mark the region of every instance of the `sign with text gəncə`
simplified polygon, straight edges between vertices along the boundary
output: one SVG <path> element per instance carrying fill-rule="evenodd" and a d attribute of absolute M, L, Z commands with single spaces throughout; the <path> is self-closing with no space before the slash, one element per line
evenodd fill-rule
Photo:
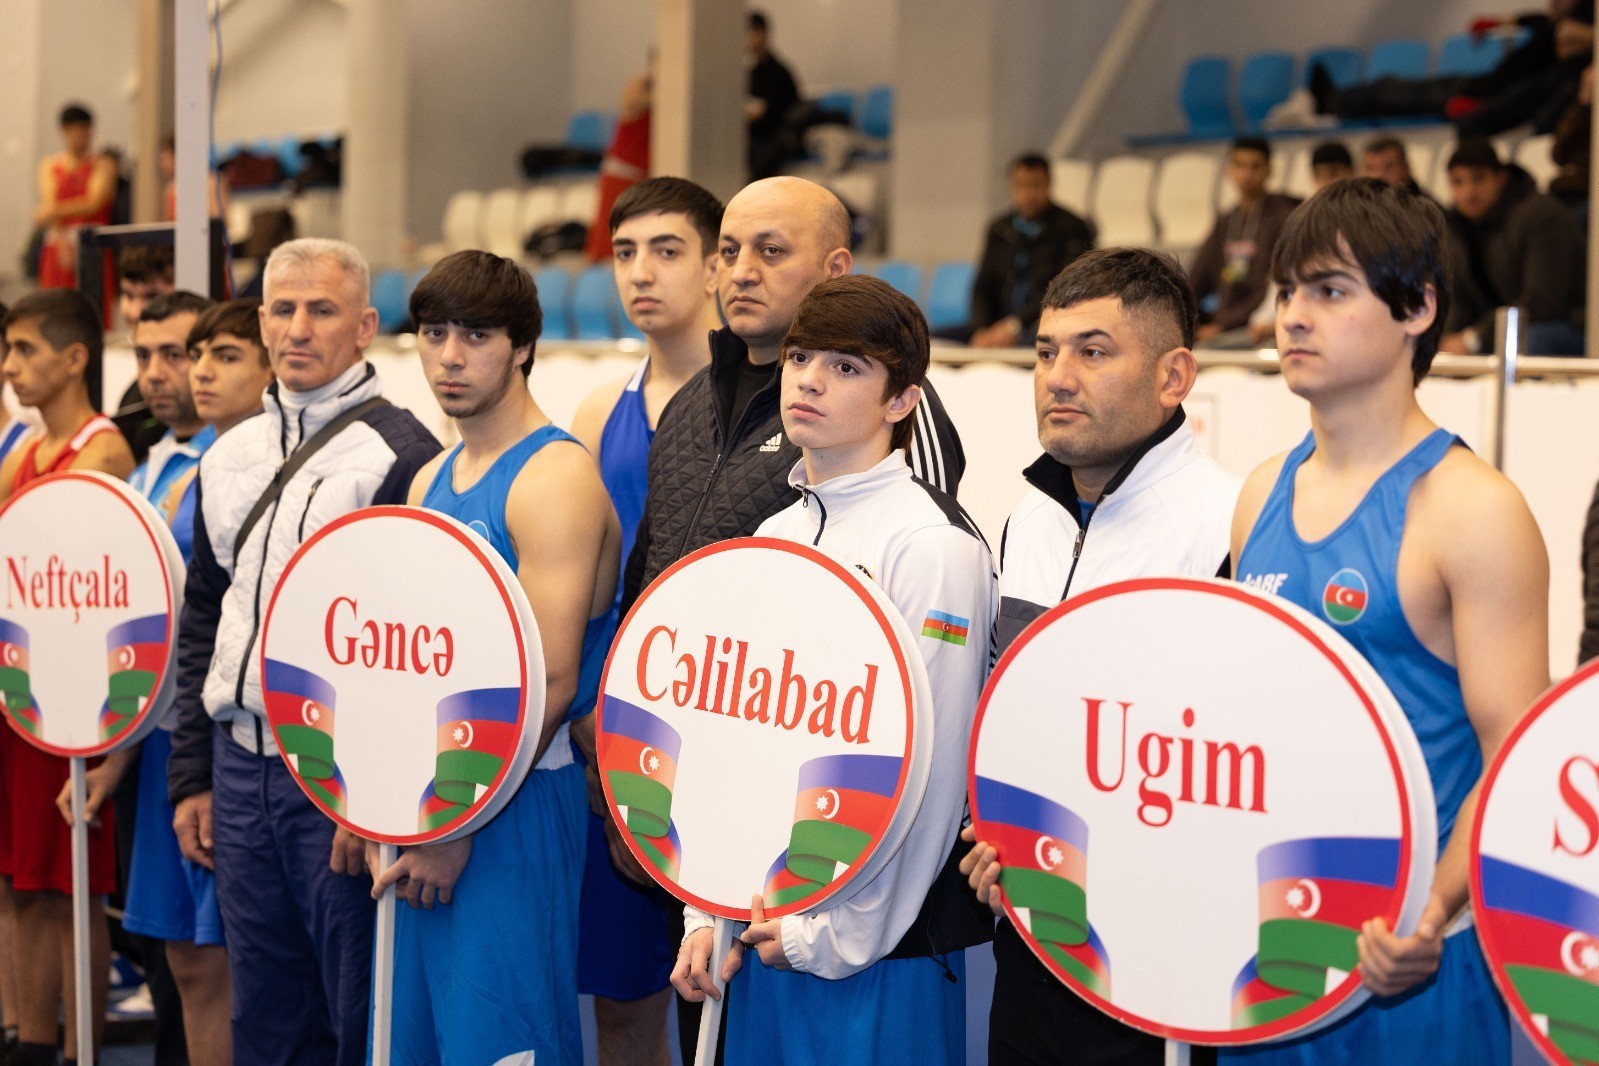
<path fill-rule="evenodd" d="M 1476 928 L 1495 979 L 1519 1022 L 1551 1062 L 1599 1063 L 1599 662 L 1594 662 L 1546 693 L 1517 724 L 1485 776 L 1472 844 L 1471 887 Z"/>
<path fill-rule="evenodd" d="M 1226 582 L 1152 578 L 1103 587 L 1063 603 L 1032 623 L 1007 651 L 985 689 L 972 741 L 969 787 L 978 838 L 998 847 L 1006 912 L 1031 950 L 1057 978 L 1112 1017 L 1168 1039 L 1222 1045 L 1260 1042 L 1326 1025 L 1363 1002 L 1355 943 L 1362 921 L 1380 916 L 1402 931 L 1415 928 L 1430 885 L 1437 843 L 1433 797 L 1419 747 L 1392 695 L 1338 634 L 1289 603 Z"/>
<path fill-rule="evenodd" d="M 265 614 L 260 651 L 264 702 L 272 731 L 291 773 L 320 810 L 366 838 L 402 845 L 444 841 L 474 832 L 503 807 L 531 768 L 543 720 L 544 666 L 537 626 L 516 576 L 485 539 L 450 517 L 414 507 L 370 507 L 333 520 L 301 545 L 284 569 Z"/>
<path fill-rule="evenodd" d="M 914 713 L 928 698 L 924 666 L 905 620 L 875 584 L 815 548 L 775 539 L 742 538 L 702 548 L 671 567 L 643 593 L 619 631 L 608 658 L 597 725 L 598 766 L 612 813 L 635 855 L 661 885 L 684 902 L 721 917 L 748 921 L 752 894 L 763 893 L 769 917 L 839 903 L 895 853 L 924 793 L 931 748 L 931 716 Z"/>
<path fill-rule="evenodd" d="M 0 581 L 0 699 L 8 725 L 35 747 L 57 755 L 83 757 L 101 755 L 139 740 L 154 726 L 174 695 L 176 628 L 181 606 L 182 557 L 169 528 L 145 498 L 119 481 L 95 472 L 62 472 L 32 482 L 0 508 Z"/>

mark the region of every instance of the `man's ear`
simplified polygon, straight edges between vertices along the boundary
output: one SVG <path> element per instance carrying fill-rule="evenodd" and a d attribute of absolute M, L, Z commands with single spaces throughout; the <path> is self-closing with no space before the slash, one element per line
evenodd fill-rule
<path fill-rule="evenodd" d="M 885 414 L 885 423 L 892 425 L 897 424 L 912 414 L 922 398 L 922 389 L 914 383 L 890 399 Z"/>
<path fill-rule="evenodd" d="M 824 258 L 824 266 L 827 278 L 831 279 L 846 275 L 851 271 L 853 263 L 852 253 L 846 248 L 841 247 L 833 250 Z"/>
<path fill-rule="evenodd" d="M 1431 284 L 1424 286 L 1422 302 L 1415 308 L 1409 311 L 1402 322 L 1405 333 L 1412 338 L 1419 337 L 1430 329 L 1435 320 L 1437 313 L 1437 292 Z"/>
<path fill-rule="evenodd" d="M 1179 347 L 1166 352 L 1157 359 L 1158 398 L 1161 407 L 1168 410 L 1174 409 L 1180 405 L 1191 390 L 1197 378 L 1197 362 L 1191 350 L 1185 347 Z"/>
<path fill-rule="evenodd" d="M 374 306 L 367 306 L 363 311 L 361 316 L 357 339 L 357 349 L 363 353 L 368 349 L 375 340 L 378 332 L 379 322 L 378 312 Z"/>
<path fill-rule="evenodd" d="M 74 376 L 82 377 L 86 375 L 89 359 L 87 347 L 82 342 L 70 344 L 63 353 L 66 357 L 69 368 Z"/>
<path fill-rule="evenodd" d="M 532 359 L 533 355 L 533 344 L 529 344 L 513 350 L 513 367 L 519 369 Z"/>

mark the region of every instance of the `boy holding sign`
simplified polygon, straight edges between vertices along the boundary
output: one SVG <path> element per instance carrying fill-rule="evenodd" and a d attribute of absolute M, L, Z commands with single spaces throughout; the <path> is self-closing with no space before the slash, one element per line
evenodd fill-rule
<path fill-rule="evenodd" d="M 545 666 L 544 721 L 533 769 L 508 805 L 480 833 L 451 842 L 407 848 L 389 869 L 378 869 L 376 844 L 367 846 L 376 899 L 392 883 L 411 909 L 400 911 L 396 925 L 393 1030 L 397 1061 L 490 1063 L 516 1056 L 572 1066 L 582 1061 L 577 995 L 571 979 L 577 965 L 577 915 L 587 811 L 584 770 L 573 758 L 566 723 L 591 712 L 615 623 L 613 603 L 619 563 L 620 526 L 588 452 L 545 416 L 526 386 L 542 318 L 532 277 L 514 262 L 480 251 L 462 251 L 442 260 L 418 285 L 409 302 L 424 371 L 442 409 L 456 421 L 463 443 L 418 471 L 407 502 L 452 516 L 484 535 L 516 574 L 538 622 Z"/>
<path fill-rule="evenodd" d="M 964 759 L 978 697 L 989 668 L 996 592 L 991 555 L 973 522 L 951 497 L 912 475 L 905 453 L 929 358 L 928 328 L 915 303 L 876 278 L 846 275 L 817 284 L 800 305 L 782 346 L 781 413 L 785 433 L 803 452 L 789 479 L 802 498 L 762 524 L 756 534 L 816 545 L 878 582 L 919 637 L 933 695 L 934 748 L 927 792 L 900 852 L 867 886 L 839 907 L 763 921 L 760 896 L 752 907 L 754 918 L 722 968 L 726 980 L 750 963 L 738 993 L 739 1007 L 725 1019 L 727 1062 L 870 1063 L 901 1060 L 910 1050 L 927 1063 L 964 1062 L 963 948 L 988 939 L 992 922 L 966 891 L 950 858 L 964 808 Z M 692 909 L 672 982 L 689 1001 L 719 996 L 708 969 L 712 938 L 709 917 Z M 776 1018 L 804 1020 L 773 1031 Z"/>
<path fill-rule="evenodd" d="M 1311 432 L 1295 449 L 1260 466 L 1245 483 L 1234 521 L 1232 543 L 1241 582 L 1282 596 L 1332 623 L 1377 670 L 1403 707 L 1421 743 L 1437 799 L 1440 856 L 1431 894 L 1416 932 L 1400 937 L 1377 918 L 1365 922 L 1358 943 L 1360 974 L 1377 997 L 1344 1021 L 1307 1037 L 1225 1056 L 1276 1064 L 1369 1061 L 1509 1062 L 1508 1026 L 1466 912 L 1468 849 L 1481 773 L 1517 717 L 1547 685 L 1547 551 L 1518 489 L 1422 412 L 1414 393 L 1437 351 L 1448 302 L 1443 214 L 1426 198 L 1369 178 L 1335 183 L 1294 211 L 1276 250 L 1277 334 L 1284 383 L 1310 404 Z"/>

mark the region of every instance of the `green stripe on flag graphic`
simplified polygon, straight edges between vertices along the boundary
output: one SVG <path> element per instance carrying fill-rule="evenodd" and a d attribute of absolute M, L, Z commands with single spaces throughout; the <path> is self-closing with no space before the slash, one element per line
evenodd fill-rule
<path fill-rule="evenodd" d="M 847 825 L 816 819 L 807 819 L 795 823 L 792 830 L 788 852 L 787 868 L 796 875 L 819 884 L 827 884 L 833 881 L 839 864 L 848 865 L 854 862 L 871 842 L 870 834 Z"/>
<path fill-rule="evenodd" d="M 469 806 L 477 800 L 478 786 L 486 788 L 491 784 L 505 761 L 498 756 L 480 751 L 459 749 L 441 752 L 436 756 L 434 789 L 437 796 L 449 803 Z"/>
<path fill-rule="evenodd" d="M 1565 1028 L 1584 1030 L 1590 1039 L 1599 1040 L 1599 986 L 1556 969 L 1509 963 L 1505 968 L 1506 974 L 1531 1013 L 1549 1016 L 1553 1040 L 1553 1027 L 1557 1022 Z M 1592 1054 L 1584 1058 L 1596 1058 Z"/>
<path fill-rule="evenodd" d="M 1109 998 L 1109 987 L 1099 974 L 1090 969 L 1066 951 L 1061 945 L 1051 942 L 1040 942 L 1046 954 L 1091 991 L 1105 998 Z"/>
<path fill-rule="evenodd" d="M 1591 1029 L 1558 1022 L 1551 1018 L 1548 1024 L 1548 1036 L 1558 1049 L 1575 1063 L 1592 1063 L 1599 1062 L 1599 1035 Z"/>
<path fill-rule="evenodd" d="M 1316 998 L 1326 994 L 1327 972 L 1330 968 L 1350 973 L 1358 966 L 1357 930 L 1340 925 L 1305 919 L 1270 919 L 1260 925 L 1257 975 L 1272 987 L 1293 991 Z"/>
<path fill-rule="evenodd" d="M 307 777 L 302 770 L 302 782 L 309 791 L 315 796 L 329 809 L 341 815 L 344 813 L 344 801 L 342 796 L 329 790 L 323 786 L 322 779 L 315 779 Z"/>
<path fill-rule="evenodd" d="M 1274 1022 L 1312 1004 L 1316 998 L 1306 995 L 1292 994 L 1255 1003 L 1234 1012 L 1232 1019 L 1232 1028 L 1236 1029 L 1249 1028 Z"/>
<path fill-rule="evenodd" d="M 151 694 L 156 678 L 154 672 L 139 670 L 124 670 L 115 672 L 109 675 L 109 701 L 114 708 L 118 700 L 126 699 L 135 701 L 141 698 L 148 698 Z"/>
<path fill-rule="evenodd" d="M 8 702 L 6 706 L 8 716 L 22 732 L 35 736 L 42 736 L 40 725 L 30 718 L 24 716 L 18 711 L 12 710 L 13 705 Z M 29 705 L 25 704 L 15 704 L 18 709 Z"/>
<path fill-rule="evenodd" d="M 31 686 L 28 671 L 14 667 L 0 667 L 0 699 L 3 699 L 8 708 L 19 708 L 29 705 L 31 701 Z"/>
<path fill-rule="evenodd" d="M 278 727 L 279 742 L 284 753 L 295 756 L 300 777 L 304 779 L 326 779 L 334 775 L 333 738 L 322 730 L 307 726 L 285 724 Z"/>
<path fill-rule="evenodd" d="M 1013 907 L 1031 911 L 1030 926 L 1036 937 L 1071 945 L 1083 944 L 1087 939 L 1086 895 L 1082 886 L 1044 871 L 1005 866 L 1000 874 L 1000 885 L 1004 895 Z M 1053 931 L 1047 934 L 1040 930 L 1040 922 Z"/>
<path fill-rule="evenodd" d="M 796 900 L 804 898 L 818 891 L 825 886 L 814 882 L 806 881 L 786 888 L 764 894 L 763 899 L 766 907 L 770 909 L 786 905 Z"/>
<path fill-rule="evenodd" d="M 627 828 L 636 835 L 660 837 L 668 834 L 672 797 L 672 791 L 659 781 L 636 772 L 612 770 L 607 773 L 612 795 L 617 806 L 627 808 Z"/>
<path fill-rule="evenodd" d="M 670 860 L 661 852 L 645 837 L 635 833 L 634 838 L 650 863 L 669 877 L 674 873 Z"/>
<path fill-rule="evenodd" d="M 448 824 L 465 813 L 468 807 L 461 804 L 453 804 L 447 807 L 420 818 L 420 829 L 424 832 L 428 832 Z"/>

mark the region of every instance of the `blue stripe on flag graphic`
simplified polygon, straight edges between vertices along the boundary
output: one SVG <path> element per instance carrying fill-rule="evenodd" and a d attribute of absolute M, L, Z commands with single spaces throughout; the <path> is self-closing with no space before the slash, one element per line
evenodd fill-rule
<path fill-rule="evenodd" d="M 442 725 L 460 720 L 491 721 L 514 724 L 521 708 L 521 690 L 517 688 L 482 688 L 463 691 L 446 697 L 437 705 L 437 724 Z"/>
<path fill-rule="evenodd" d="M 896 756 L 862 755 L 849 754 L 818 757 L 807 762 L 800 768 L 797 788 L 802 791 L 810 788 L 843 787 L 872 792 L 884 796 L 892 796 L 898 786 L 903 760 Z"/>
<path fill-rule="evenodd" d="M 996 822 L 1044 832 L 1055 839 L 1072 845 L 1085 854 L 1087 850 L 1088 827 L 1082 818 L 1066 807 L 1021 788 L 997 780 L 979 776 L 976 780 L 976 808 L 983 822 Z"/>
<path fill-rule="evenodd" d="M 1599 898 L 1565 882 L 1484 854 L 1481 858 L 1482 904 L 1488 907 L 1517 913 L 1599 937 Z"/>
<path fill-rule="evenodd" d="M 1286 878 L 1322 878 L 1387 886 L 1397 884 L 1401 845 L 1398 840 L 1390 838 L 1323 837 L 1289 840 L 1264 848 L 1257 857 L 1260 884 Z"/>

